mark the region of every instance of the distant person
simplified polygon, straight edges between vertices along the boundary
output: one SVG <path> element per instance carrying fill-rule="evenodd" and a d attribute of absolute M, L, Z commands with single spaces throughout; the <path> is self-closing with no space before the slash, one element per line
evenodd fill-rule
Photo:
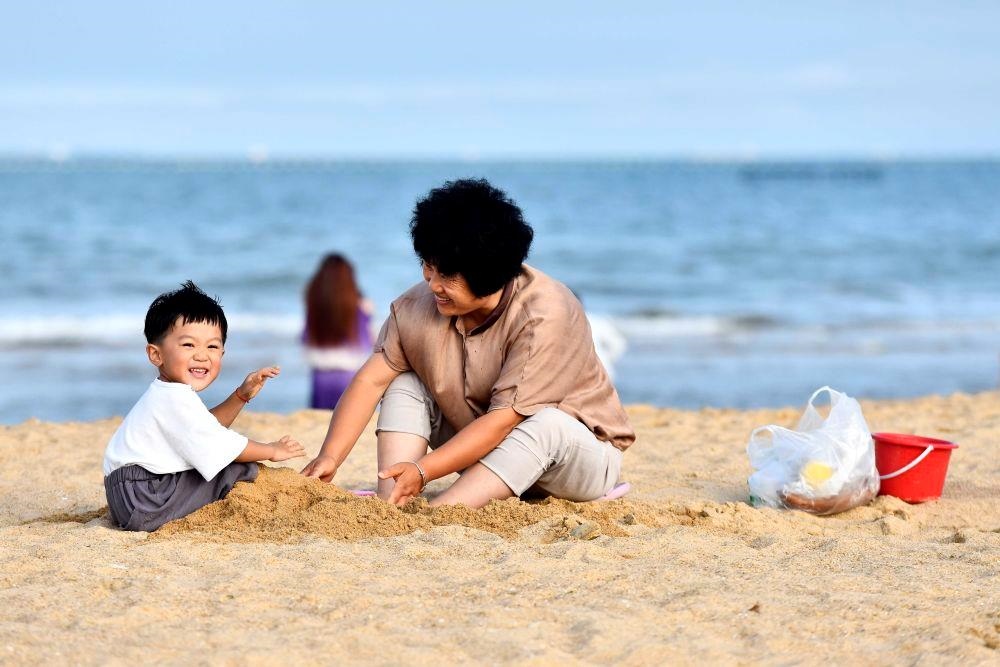
<path fill-rule="evenodd" d="M 159 295 L 150 306 L 145 319 L 146 353 L 159 374 L 116 430 L 106 448 L 103 465 L 105 489 L 112 521 L 125 530 L 153 531 L 169 521 L 180 518 L 212 502 L 224 498 L 238 481 L 254 481 L 259 471 L 258 461 L 280 461 L 305 455 L 303 447 L 287 435 L 273 443 L 259 443 L 228 429 L 243 407 L 260 391 L 267 379 L 279 375 L 278 367 L 268 367 L 250 373 L 239 387 L 222 403 L 209 411 L 196 393 L 208 387 L 220 372 L 228 323 L 220 305 L 188 280 L 180 289 Z"/>
<path fill-rule="evenodd" d="M 534 234 L 514 201 L 484 180 L 458 180 L 433 190 L 415 206 L 410 226 L 413 247 L 422 264 L 423 280 L 395 300 L 370 357 L 355 377 L 336 408 L 319 455 L 302 472 L 329 482 L 352 450 L 381 400 L 377 426 L 378 496 L 399 505 L 420 494 L 427 482 L 458 472 L 458 480 L 430 502 L 431 506 L 461 504 L 478 509 L 492 500 L 538 492 L 575 501 L 596 500 L 618 487 L 623 454 L 636 437 L 616 392 L 598 358 L 582 306 L 566 286 L 525 263 Z"/>
<path fill-rule="evenodd" d="M 310 404 L 313 409 L 333 409 L 346 389 L 357 370 L 364 364 L 372 350 L 371 318 L 372 306 L 361 294 L 356 282 L 352 265 L 340 254 L 327 254 L 306 287 L 305 295 L 306 312 L 303 339 L 307 363 L 312 370 Z"/>

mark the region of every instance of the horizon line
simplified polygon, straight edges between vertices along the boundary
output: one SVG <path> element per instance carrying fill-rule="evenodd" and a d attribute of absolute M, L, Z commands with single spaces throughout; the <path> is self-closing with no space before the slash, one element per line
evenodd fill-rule
<path fill-rule="evenodd" d="M 0 163 L 42 163 L 55 166 L 76 163 L 102 163 L 195 164 L 240 163 L 252 166 L 299 164 L 360 163 L 499 163 L 522 162 L 553 163 L 708 163 L 745 164 L 783 162 L 845 162 L 878 163 L 935 162 L 1000 162 L 1000 151 L 965 151 L 943 152 L 915 151 L 893 153 L 884 151 L 800 152 L 766 151 L 629 153 L 603 152 L 573 154 L 516 152 L 477 153 L 459 152 L 425 153 L 311 153 L 244 151 L 222 151 L 198 153 L 173 153 L 153 151 L 5 151 L 0 148 Z"/>

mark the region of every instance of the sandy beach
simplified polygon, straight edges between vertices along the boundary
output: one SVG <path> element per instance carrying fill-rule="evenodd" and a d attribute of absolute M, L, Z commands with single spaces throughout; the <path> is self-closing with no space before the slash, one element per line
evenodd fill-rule
<path fill-rule="evenodd" d="M 873 431 L 913 432 L 957 441 L 943 499 L 917 506 L 883 496 L 870 505 L 828 518 L 748 506 L 746 440 L 753 427 L 772 423 L 793 426 L 801 409 L 680 411 L 643 406 L 628 407 L 639 438 L 625 458 L 624 476 L 635 488 L 625 500 L 588 504 L 506 501 L 475 512 L 460 508 L 431 511 L 420 501 L 402 510 L 279 470 L 266 470 L 255 485 L 241 485 L 225 500 L 151 534 L 114 530 L 106 518 L 100 465 L 104 447 L 120 418 L 82 423 L 28 422 L 0 429 L 0 663 L 132 664 L 139 662 L 402 664 L 822 664 L 855 661 L 877 664 L 997 664 L 1000 652 L 1000 394 L 982 394 L 861 403 Z M 247 413 L 233 427 L 252 437 L 266 441 L 291 432 L 314 454 L 328 425 L 329 412 L 303 411 L 287 415 Z M 376 460 L 372 426 L 336 478 L 344 488 L 372 488 Z"/>

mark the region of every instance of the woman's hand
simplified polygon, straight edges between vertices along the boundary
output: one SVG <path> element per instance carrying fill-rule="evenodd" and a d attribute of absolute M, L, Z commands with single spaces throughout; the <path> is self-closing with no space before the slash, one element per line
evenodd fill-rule
<path fill-rule="evenodd" d="M 400 506 L 404 505 L 411 499 L 420 494 L 423 489 L 423 477 L 419 471 L 418 465 L 412 462 L 399 462 L 378 473 L 378 477 L 383 480 L 391 478 L 395 479 L 395 485 L 387 502 Z"/>
<path fill-rule="evenodd" d="M 305 452 L 304 448 L 300 443 L 289 436 L 285 435 L 277 441 L 269 444 L 275 449 L 269 460 L 273 462 L 277 462 L 299 457 L 305 456 Z"/>
<path fill-rule="evenodd" d="M 321 454 L 303 468 L 300 474 L 310 477 L 318 478 L 324 482 L 330 482 L 334 477 L 338 469 L 338 465 L 332 457 Z"/>
<path fill-rule="evenodd" d="M 236 391 L 238 397 L 244 402 L 248 402 L 256 396 L 262 388 L 267 379 L 277 377 L 280 373 L 280 368 L 277 366 L 269 366 L 252 372 L 248 375 L 240 386 Z"/>

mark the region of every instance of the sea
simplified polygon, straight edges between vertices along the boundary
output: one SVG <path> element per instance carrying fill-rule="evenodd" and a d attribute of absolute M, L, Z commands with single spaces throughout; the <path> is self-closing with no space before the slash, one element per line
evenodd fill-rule
<path fill-rule="evenodd" d="M 801 406 L 814 389 L 826 385 L 860 398 L 895 398 L 996 389 L 1000 348 L 1000 161 L 509 161 L 168 160 L 103 158 L 53 159 L 0 159 L 0 423 L 13 424 L 32 418 L 60 421 L 91 420 L 125 414 L 156 374 L 145 357 L 142 328 L 145 311 L 154 296 L 190 279 L 221 299 L 231 324 L 223 371 L 202 396 L 209 405 L 222 400 L 251 369 L 273 363 L 283 368 L 252 404 L 256 411 L 290 412 L 308 405 L 308 372 L 300 347 L 303 287 L 325 252 L 342 252 L 355 264 L 358 282 L 383 319 L 391 300 L 422 277 L 407 232 L 414 203 L 432 188 L 459 177 L 484 177 L 513 197 L 536 232 L 528 262 L 568 285 L 579 295 L 589 313 L 615 326 L 628 345 L 612 370 L 623 403 L 687 408 Z"/>

